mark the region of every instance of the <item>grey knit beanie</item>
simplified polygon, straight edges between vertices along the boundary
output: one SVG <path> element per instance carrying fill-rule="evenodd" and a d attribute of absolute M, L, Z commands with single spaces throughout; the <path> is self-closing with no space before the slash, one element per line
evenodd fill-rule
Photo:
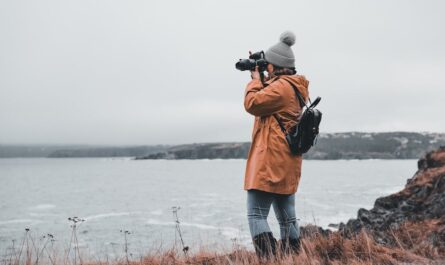
<path fill-rule="evenodd" d="M 280 36 L 280 41 L 276 44 L 269 48 L 265 53 L 265 57 L 266 61 L 274 65 L 285 68 L 291 68 L 295 67 L 295 59 L 294 54 L 291 47 L 295 42 L 296 37 L 294 33 L 290 31 L 284 31 Z"/>

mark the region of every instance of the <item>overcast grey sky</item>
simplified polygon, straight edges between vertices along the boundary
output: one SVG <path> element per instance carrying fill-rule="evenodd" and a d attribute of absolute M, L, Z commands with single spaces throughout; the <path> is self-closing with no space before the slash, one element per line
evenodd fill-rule
<path fill-rule="evenodd" d="M 282 30 L 293 30 L 297 36 L 297 43 L 293 46 L 298 71 L 310 80 L 310 95 L 323 97 L 319 107 L 324 115 L 321 132 L 358 131 L 422 131 L 445 132 L 444 104 L 445 42 L 445 1 L 239 1 L 182 1 L 42 0 L 36 1 L 0 0 L 0 143 L 74 143 L 123 145 L 128 144 L 177 144 L 181 143 L 250 140 L 253 118 L 243 108 L 244 88 L 250 78 L 249 73 L 237 71 L 234 67 L 236 60 L 247 56 L 247 52 L 265 49 L 276 43 Z"/>

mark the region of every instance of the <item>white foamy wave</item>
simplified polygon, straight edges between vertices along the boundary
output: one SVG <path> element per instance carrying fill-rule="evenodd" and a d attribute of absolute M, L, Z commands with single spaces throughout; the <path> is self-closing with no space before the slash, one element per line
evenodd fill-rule
<path fill-rule="evenodd" d="M 396 186 L 392 187 L 380 187 L 368 190 L 363 193 L 371 195 L 374 197 L 386 196 L 392 194 L 396 193 L 402 190 L 403 190 L 404 186 Z"/>
<path fill-rule="evenodd" d="M 383 189 L 381 192 L 384 194 L 388 194 L 388 195 L 396 193 L 402 190 L 403 190 L 404 186 L 395 186 L 397 187 L 386 188 L 388 189 Z"/>
<path fill-rule="evenodd" d="M 105 218 L 111 217 L 126 216 L 133 214 L 139 213 L 137 212 L 109 212 L 111 213 L 106 213 L 94 215 L 88 216 L 82 219 L 84 219 L 87 221 L 95 220 Z"/>
<path fill-rule="evenodd" d="M 32 223 L 36 221 L 37 220 L 27 219 L 14 219 L 10 220 L 0 221 L 0 225 L 16 224 L 21 223 Z"/>
<path fill-rule="evenodd" d="M 197 223 L 193 223 L 181 222 L 181 226 L 193 227 L 204 230 L 214 230 L 218 229 L 217 227 L 210 225 Z"/>
<path fill-rule="evenodd" d="M 154 219 L 148 219 L 146 222 L 146 224 L 152 225 L 169 226 L 174 226 L 175 224 L 175 222 L 171 221 L 162 221 Z"/>
<path fill-rule="evenodd" d="M 52 204 L 40 204 L 38 205 L 37 205 L 33 207 L 32 208 L 32 209 L 37 210 L 44 210 L 51 209 L 56 207 L 56 205 Z"/>
<path fill-rule="evenodd" d="M 180 225 L 182 227 L 193 227 L 202 230 L 213 230 L 218 231 L 224 236 L 229 239 L 238 237 L 239 233 L 240 235 L 240 230 L 236 228 L 232 227 L 221 227 L 205 224 L 199 223 L 195 223 L 181 222 Z M 152 225 L 171 226 L 175 226 L 176 224 L 175 222 L 171 221 L 162 221 L 154 219 L 148 219 L 146 223 Z"/>
<path fill-rule="evenodd" d="M 155 215 L 162 215 L 163 211 L 160 209 L 152 211 L 151 210 L 150 214 Z"/>
<path fill-rule="evenodd" d="M 29 216 L 36 217 L 43 217 L 54 216 L 58 216 L 57 214 L 44 212 L 43 213 L 41 212 L 31 212 L 30 211 Z"/>
<path fill-rule="evenodd" d="M 223 227 L 219 228 L 222 234 L 225 237 L 229 239 L 238 238 L 240 235 L 240 230 L 232 227 Z"/>

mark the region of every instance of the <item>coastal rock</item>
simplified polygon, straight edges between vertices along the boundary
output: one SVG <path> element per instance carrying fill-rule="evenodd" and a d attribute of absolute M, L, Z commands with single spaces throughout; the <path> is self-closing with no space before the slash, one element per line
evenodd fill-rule
<path fill-rule="evenodd" d="M 171 148 L 164 152 L 157 153 L 135 158 L 136 160 L 153 159 L 241 159 L 246 158 L 250 147 L 250 143 L 204 143 L 202 144 L 195 144 L 175 146 Z"/>
<path fill-rule="evenodd" d="M 430 228 L 432 241 L 445 243 L 445 146 L 440 148 L 427 154 L 418 161 L 418 170 L 412 178 L 408 180 L 404 189 L 396 193 L 376 200 L 373 208 L 369 210 L 365 209 L 360 209 L 356 219 L 350 219 L 346 224 L 341 223 L 338 230 L 346 236 L 357 233 L 363 229 L 371 232 L 376 236 L 376 240 L 382 243 L 388 243 L 388 234 L 395 229 L 397 229 L 403 224 L 407 222 L 416 223 L 423 222 L 432 227 Z"/>

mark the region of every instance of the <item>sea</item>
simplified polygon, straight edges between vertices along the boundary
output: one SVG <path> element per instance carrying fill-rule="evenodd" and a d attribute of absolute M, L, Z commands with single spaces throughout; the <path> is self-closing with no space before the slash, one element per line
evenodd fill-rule
<path fill-rule="evenodd" d="M 241 159 L 225 160 L 136 160 L 129 158 L 9 158 L 0 160 L 0 254 L 4 259 L 25 245 L 31 246 L 36 250 L 47 248 L 57 249 L 62 253 L 68 253 L 76 248 L 86 255 L 103 259 L 115 258 L 125 256 L 135 259 L 151 253 L 187 247 L 191 252 L 205 250 L 226 251 L 235 247 L 252 248 L 246 213 L 246 191 L 242 190 L 246 160 Z M 340 160 L 330 161 L 304 160 L 301 179 L 296 196 L 296 210 L 299 225 L 313 224 L 332 229 L 329 225 L 347 221 L 356 217 L 360 208 L 371 208 L 376 198 L 400 191 L 417 170 L 417 160 Z M 274 235 L 279 237 L 279 227 L 272 208 L 268 220 Z"/>

